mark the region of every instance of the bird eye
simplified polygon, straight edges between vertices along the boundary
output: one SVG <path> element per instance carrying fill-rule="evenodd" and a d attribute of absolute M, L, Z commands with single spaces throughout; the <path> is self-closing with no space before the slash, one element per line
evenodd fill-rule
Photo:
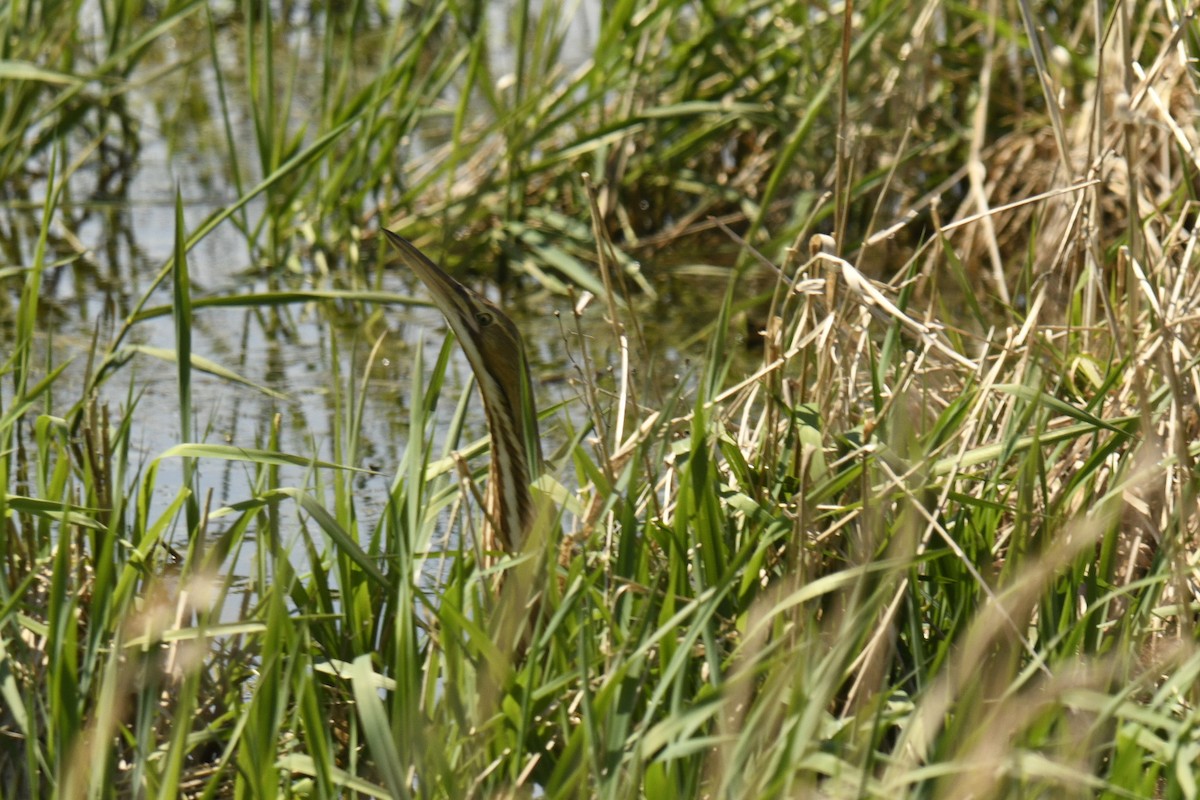
<path fill-rule="evenodd" d="M 494 317 L 492 313 L 485 311 L 477 312 L 475 316 L 478 323 L 482 326 L 486 326 L 491 325 L 494 321 Z"/>

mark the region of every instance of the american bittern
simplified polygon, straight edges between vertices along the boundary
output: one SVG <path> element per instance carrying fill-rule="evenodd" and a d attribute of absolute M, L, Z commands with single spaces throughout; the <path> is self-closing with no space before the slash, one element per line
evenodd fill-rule
<path fill-rule="evenodd" d="M 455 334 L 467 358 L 481 392 L 490 436 L 492 457 L 489 472 L 482 537 L 485 549 L 495 549 L 496 541 L 510 555 L 521 551 L 536 515 L 530 484 L 534 471 L 541 472 L 542 458 L 528 367 L 521 335 L 512 320 L 490 301 L 453 279 L 406 239 L 385 229 L 384 234 L 400 253 L 403 260 L 424 283 Z"/>

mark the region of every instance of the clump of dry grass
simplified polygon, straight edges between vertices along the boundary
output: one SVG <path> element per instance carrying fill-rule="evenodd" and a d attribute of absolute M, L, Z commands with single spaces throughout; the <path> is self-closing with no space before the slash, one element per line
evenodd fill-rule
<path fill-rule="evenodd" d="M 30 267 L 4 274 L 22 283 L 0 424 L 5 528 L 0 564 L 0 793 L 193 796 L 782 796 L 1188 796 L 1195 782 L 1197 495 L 1200 279 L 1194 263 L 1192 24 L 1158 2 L 1093 21 L 1094 6 L 1055 10 L 1070 27 L 931 6 L 872 5 L 853 17 L 773 2 L 730 16 L 714 6 L 633 3 L 610 7 L 594 58 L 569 75 L 553 70 L 562 36 L 525 3 L 512 81 L 494 81 L 470 10 L 436 3 L 429 16 L 388 28 L 376 77 L 329 56 L 315 130 L 299 135 L 275 68 L 270 14 L 250 25 L 246 84 L 261 176 L 237 162 L 237 198 L 188 234 L 177 202 L 176 252 L 97 354 L 84 391 L 61 389 L 61 366 L 32 358 L 66 164 L 77 143 L 65 133 L 50 159 Z M 413 350 L 409 437 L 382 515 L 368 523 L 356 477 L 365 376 L 334 384 L 329 428 L 345 466 L 279 452 L 277 424 L 259 443 L 182 444 L 139 463 L 136 396 L 107 418 L 93 401 L 137 351 L 126 344 L 150 317 L 174 316 L 180 428 L 195 432 L 191 393 L 191 319 L 215 305 L 336 307 L 334 318 L 408 299 L 357 287 L 364 223 L 386 214 L 484 252 L 577 296 L 571 342 L 580 399 L 559 416 L 565 443 L 540 486 L 559 513 L 531 538 L 546 550 L 488 564 L 465 534 L 478 527 L 476 444 L 458 445 L 469 398 L 450 415 L 445 452 L 433 452 L 440 393 L 454 344 L 446 340 L 427 374 L 424 351 Z M 656 287 L 633 258 L 698 240 L 704 261 L 734 263 L 691 379 L 671 388 L 647 379 L 643 301 Z M 308 265 L 339 288 L 192 298 L 191 247 L 220 224 L 239 227 L 251 262 Z M 540 592 L 531 636 L 520 657 L 489 627 L 528 591 Z M 762 362 L 743 372 L 733 366 L 735 313 L 758 300 Z M 210 504 L 203 475 L 215 459 L 246 465 L 250 496 Z M 417 120 L 443 113 L 450 143 L 405 160 Z M 494 573 L 546 563 L 545 583 L 497 594 Z M 249 562 L 248 591 L 234 598 L 224 576 Z M 160 465 L 187 458 L 183 485 L 167 486 Z M 39 156 L 5 150 L 5 170 Z M 286 465 L 307 470 L 294 486 L 279 476 Z M 159 283 L 173 285 L 171 301 L 153 305 Z M 217 22 L 199 29 L 220 48 Z"/>

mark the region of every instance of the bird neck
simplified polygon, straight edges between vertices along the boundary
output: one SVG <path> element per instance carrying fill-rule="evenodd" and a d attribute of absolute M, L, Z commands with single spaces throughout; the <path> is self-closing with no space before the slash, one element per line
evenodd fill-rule
<path fill-rule="evenodd" d="M 527 536 L 535 521 L 536 510 L 530 485 L 533 479 L 541 473 L 543 465 L 536 411 L 532 398 L 528 368 L 522 363 L 522 383 L 518 408 L 497 409 L 494 404 L 505 402 L 499 398 L 489 403 L 485 394 L 484 406 L 491 435 L 491 459 L 485 501 L 484 542 L 487 549 L 502 549 L 510 553 L 518 553 L 523 549 Z"/>

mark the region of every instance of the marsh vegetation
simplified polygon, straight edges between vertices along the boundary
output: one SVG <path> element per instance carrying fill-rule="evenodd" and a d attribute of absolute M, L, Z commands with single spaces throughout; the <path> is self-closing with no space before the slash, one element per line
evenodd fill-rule
<path fill-rule="evenodd" d="M 578 4 L 421 2 L 328 4 L 12 0 L 0 6 L 0 332 L 0 795 L 7 797 L 1195 797 L 1198 755 L 1200 273 L 1197 264 L 1197 20 L 1171 3 L 808 4 L 631 0 Z M 477 539 L 489 443 L 468 368 L 421 287 L 391 261 L 380 228 L 394 229 L 505 306 L 525 332 L 548 457 L 535 547 L 517 557 L 482 552 Z M 495 636 L 495 619 L 530 609 L 531 632 L 516 642 Z"/>

